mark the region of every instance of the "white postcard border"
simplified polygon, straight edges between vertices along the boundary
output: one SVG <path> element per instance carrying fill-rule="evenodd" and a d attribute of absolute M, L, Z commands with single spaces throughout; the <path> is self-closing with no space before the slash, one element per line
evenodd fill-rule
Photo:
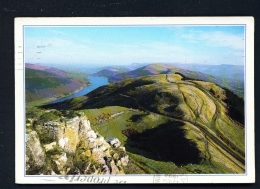
<path fill-rule="evenodd" d="M 75 183 L 80 184 L 93 183 L 250 183 L 255 182 L 255 154 L 254 149 L 255 145 L 254 116 L 254 21 L 253 17 L 144 17 L 90 18 L 71 18 L 16 18 L 15 21 L 15 103 L 15 151 L 16 167 L 15 171 L 16 177 L 16 183 L 43 183 L 47 184 L 54 183 L 68 183 L 70 184 Z M 25 164 L 24 160 L 25 152 L 25 102 L 24 75 L 23 30 L 24 26 L 66 26 L 70 25 L 81 26 L 92 26 L 143 25 L 173 25 L 245 25 L 246 30 L 245 33 L 246 37 L 245 44 L 246 48 L 245 55 L 245 127 L 246 153 L 246 174 L 214 174 L 182 175 L 179 174 L 175 175 L 162 174 L 158 175 L 123 175 L 97 176 L 87 175 L 51 176 L 43 175 L 33 176 L 25 175 Z"/>

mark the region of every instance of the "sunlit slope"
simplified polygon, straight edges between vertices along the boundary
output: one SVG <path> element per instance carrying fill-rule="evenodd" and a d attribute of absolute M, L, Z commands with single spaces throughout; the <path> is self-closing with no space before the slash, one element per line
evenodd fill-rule
<path fill-rule="evenodd" d="M 140 160 L 141 157 L 149 158 L 161 162 L 174 162 L 183 172 L 195 169 L 200 173 L 245 173 L 245 156 L 244 129 L 243 125 L 236 121 L 231 119 L 228 113 L 230 107 L 226 104 L 227 98 L 226 91 L 213 83 L 183 78 L 181 74 L 158 74 L 160 75 L 146 76 L 133 79 L 128 79 L 99 88 L 90 93 L 86 96 L 73 99 L 57 104 L 44 106 L 50 108 L 84 110 L 98 109 L 117 106 L 126 108 L 125 113 L 119 121 L 114 120 L 113 125 L 108 122 L 96 128 L 105 136 L 109 127 L 113 127 L 114 131 L 119 138 L 126 143 L 126 147 L 133 159 L 133 163 L 140 167 L 140 161 L 148 162 L 145 160 Z M 133 130 L 128 130 L 122 134 L 122 131 L 127 129 L 125 121 L 130 119 L 132 124 L 128 127 Z M 132 108 L 138 111 L 137 115 L 133 115 Z M 151 165 L 149 171 L 153 173 Z"/>
<path fill-rule="evenodd" d="M 243 79 L 237 80 L 237 77 L 232 77 L 232 73 L 231 73 L 229 78 L 225 75 L 218 75 L 219 70 L 218 67 L 212 67 L 212 68 L 211 72 L 207 73 L 203 73 L 198 70 L 200 69 L 196 69 L 196 71 L 188 69 L 184 69 L 178 66 L 174 66 L 169 64 L 157 63 L 154 64 L 150 64 L 134 70 L 119 74 L 115 75 L 114 74 L 109 76 L 108 77 L 110 82 L 115 82 L 123 80 L 127 78 L 133 78 L 141 76 L 155 75 L 160 74 L 173 74 L 178 73 L 182 75 L 183 77 L 188 78 L 192 78 L 197 80 L 201 80 L 205 81 L 212 82 L 219 85 L 220 86 L 225 87 L 229 89 L 241 97 L 243 97 L 244 89 L 244 84 Z M 214 68 L 215 70 L 215 75 L 213 75 L 209 74 L 210 73 L 214 72 Z"/>

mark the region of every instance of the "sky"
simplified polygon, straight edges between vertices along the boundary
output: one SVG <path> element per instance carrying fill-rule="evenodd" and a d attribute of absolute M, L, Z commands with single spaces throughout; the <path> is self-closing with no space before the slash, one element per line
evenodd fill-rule
<path fill-rule="evenodd" d="M 74 27 L 70 26 L 58 27 L 48 26 L 44 27 L 36 26 L 26 26 L 24 29 L 24 45 L 25 63 L 37 63 L 48 64 L 52 63 L 59 64 L 78 64 L 101 65 L 121 65 L 135 63 L 175 63 L 214 64 L 223 64 L 244 65 L 244 53 L 245 49 L 244 26 L 226 26 L 222 25 L 214 26 L 206 25 L 202 26 L 194 25 L 190 26 L 184 25 L 165 25 L 163 26 L 80 26 Z"/>

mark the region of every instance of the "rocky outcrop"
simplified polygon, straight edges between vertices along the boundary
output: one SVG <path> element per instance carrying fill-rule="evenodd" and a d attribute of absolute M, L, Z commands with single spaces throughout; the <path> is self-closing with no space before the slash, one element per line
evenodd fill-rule
<path fill-rule="evenodd" d="M 71 119 L 68 119 L 64 122 L 54 121 L 50 121 L 42 125 L 38 125 L 36 126 L 36 130 L 39 134 L 52 141 L 57 141 L 60 148 L 61 147 L 66 152 L 75 152 L 77 144 L 78 144 L 79 140 L 79 133 L 80 133 L 82 129 L 79 129 L 80 125 L 82 119 L 77 116 Z M 83 119 L 85 118 L 84 116 Z"/>
<path fill-rule="evenodd" d="M 53 148 L 58 144 L 56 142 L 52 142 L 52 143 L 44 145 L 44 148 L 46 152 L 52 150 L 53 150 Z"/>
<path fill-rule="evenodd" d="M 37 162 L 36 164 L 28 163 L 28 170 L 32 168 L 35 164 L 42 168 L 39 174 L 63 174 L 61 175 L 72 174 L 124 174 L 123 166 L 127 166 L 128 162 L 128 155 L 127 155 L 124 147 L 122 147 L 120 142 L 117 138 L 103 139 L 105 138 L 91 129 L 90 123 L 86 116 L 82 115 L 64 121 L 66 122 L 50 121 L 41 125 L 36 125 L 36 131 L 32 131 L 27 141 L 26 145 L 29 150 L 27 156 L 31 158 L 29 162 Z M 37 137 L 37 131 L 42 140 L 42 144 L 40 144 L 39 137 Z M 30 173 L 32 172 L 28 171 L 26 172 Z M 38 174 L 34 172 L 33 174 Z M 43 148 L 40 146 L 43 145 Z"/>
<path fill-rule="evenodd" d="M 63 152 L 59 155 L 55 155 L 51 156 L 52 160 L 54 164 L 54 168 L 56 171 L 57 172 L 61 174 L 66 174 L 69 170 L 70 169 L 65 169 L 64 171 L 65 164 L 66 166 L 67 160 L 68 160 L 65 152 Z"/>
<path fill-rule="evenodd" d="M 37 172 L 38 169 L 42 168 L 45 162 L 45 154 L 41 146 L 38 135 L 36 131 L 32 131 L 28 133 L 26 133 L 26 171 L 30 171 Z"/>
<path fill-rule="evenodd" d="M 107 139 L 107 142 L 112 146 L 115 148 L 118 148 L 119 147 L 121 143 L 120 142 L 117 138 L 111 138 Z"/>

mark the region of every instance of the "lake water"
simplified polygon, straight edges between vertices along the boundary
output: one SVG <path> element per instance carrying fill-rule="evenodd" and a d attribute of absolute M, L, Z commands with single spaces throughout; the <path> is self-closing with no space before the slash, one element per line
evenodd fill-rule
<path fill-rule="evenodd" d="M 81 90 L 76 93 L 73 94 L 56 100 L 51 103 L 56 103 L 76 97 L 85 95 L 90 92 L 96 89 L 101 86 L 109 84 L 108 80 L 109 79 L 105 77 L 93 76 L 88 76 L 88 79 L 91 84 L 85 87 Z"/>

